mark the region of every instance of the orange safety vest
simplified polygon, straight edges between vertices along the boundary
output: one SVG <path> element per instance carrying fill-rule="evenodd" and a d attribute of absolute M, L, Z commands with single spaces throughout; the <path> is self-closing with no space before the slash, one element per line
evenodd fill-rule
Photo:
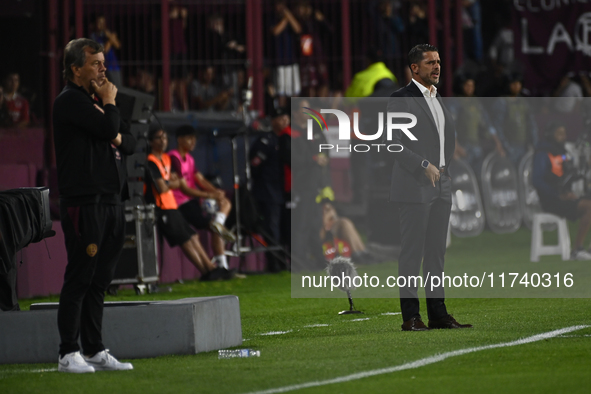
<path fill-rule="evenodd" d="M 167 192 L 161 193 L 160 194 L 152 184 L 153 195 L 156 201 L 156 205 L 160 208 L 166 210 L 177 209 L 178 207 L 173 192 L 170 188 Z M 169 155 L 163 152 L 160 160 L 152 154 L 148 154 L 148 160 L 153 162 L 157 165 L 161 175 L 164 180 L 167 181 L 170 179 L 171 165 L 171 160 Z"/>
<path fill-rule="evenodd" d="M 565 159 L 564 155 L 553 155 L 550 153 L 548 153 L 548 156 L 551 163 L 551 167 L 552 173 L 558 177 L 562 177 L 564 174 L 563 165 L 563 161 L 564 163 Z"/>

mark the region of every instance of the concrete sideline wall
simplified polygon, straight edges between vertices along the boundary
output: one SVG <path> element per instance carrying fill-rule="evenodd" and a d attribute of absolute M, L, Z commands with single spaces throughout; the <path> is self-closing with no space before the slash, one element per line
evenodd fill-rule
<path fill-rule="evenodd" d="M 174 301 L 158 301 L 140 305 L 113 306 L 105 308 L 103 322 L 103 342 L 115 357 L 126 359 L 144 358 L 168 355 L 188 355 L 242 345 L 242 337 L 239 301 L 237 296 L 221 296 L 217 297 L 186 298 Z M 0 314 L 0 364 L 15 363 L 47 363 L 58 362 L 59 337 L 57 326 L 57 309 L 44 309 Z"/>

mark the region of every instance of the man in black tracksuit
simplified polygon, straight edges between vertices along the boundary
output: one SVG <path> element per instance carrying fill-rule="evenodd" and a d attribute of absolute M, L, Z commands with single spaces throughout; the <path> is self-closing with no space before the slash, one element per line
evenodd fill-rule
<path fill-rule="evenodd" d="M 106 79 L 103 50 L 101 45 L 89 39 L 75 39 L 66 46 L 64 56 L 64 75 L 68 83 L 54 102 L 53 115 L 54 137 L 57 163 L 61 221 L 64 233 L 68 259 L 58 311 L 58 327 L 61 341 L 58 371 L 82 373 L 99 370 L 132 369 L 131 364 L 119 362 L 105 350 L 101 336 L 104 293 L 111 281 L 124 243 L 124 207 L 122 203 L 128 196 L 125 156 L 133 153 L 136 141 L 120 118 L 119 111 L 115 105 L 116 87 Z M 79 354 L 78 336 L 81 340 L 84 357 Z"/>

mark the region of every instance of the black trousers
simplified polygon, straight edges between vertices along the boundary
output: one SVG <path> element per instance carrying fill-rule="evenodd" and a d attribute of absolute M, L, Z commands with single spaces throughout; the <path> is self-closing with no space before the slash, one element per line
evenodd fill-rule
<path fill-rule="evenodd" d="M 446 243 L 451 207 L 451 202 L 447 202 L 441 199 L 436 199 L 429 203 L 399 203 L 401 239 L 401 253 L 399 259 L 398 275 L 407 279 L 407 285 L 399 288 L 402 317 L 404 321 L 416 316 L 420 317 L 417 287 L 420 283 L 409 279 L 409 277 L 418 277 L 422 262 L 423 268 L 423 282 L 427 277 L 427 273 L 431 278 L 435 275 L 440 276 L 444 269 L 444 257 L 446 250 Z M 424 283 L 427 300 L 427 312 L 430 320 L 439 319 L 448 315 L 444 301 L 444 287 L 430 289 L 430 283 Z"/>
<path fill-rule="evenodd" d="M 299 269 L 321 269 L 325 267 L 325 263 L 319 234 L 322 224 L 322 210 L 320 206 L 315 200 L 317 194 L 317 190 L 312 190 L 303 192 L 299 194 L 299 200 L 295 209 L 291 209 L 291 237 L 292 241 L 291 250 L 291 256 L 297 258 L 299 262 L 292 260 L 292 267 L 296 266 Z"/>
<path fill-rule="evenodd" d="M 102 340 L 102 325 L 104 294 L 113 277 L 122 249 L 125 236 L 124 229 L 125 222 L 123 205 L 99 204 L 68 207 L 62 204 L 60 209 L 68 259 L 58 310 L 58 328 L 61 340 L 59 352 L 61 356 L 72 352 L 79 351 L 78 338 L 80 338 L 84 354 L 92 355 L 105 349 Z"/>
<path fill-rule="evenodd" d="M 269 235 L 273 244 L 280 245 L 282 240 L 281 227 L 281 217 L 283 204 L 258 201 L 257 202 L 259 213 L 263 218 L 263 229 L 268 237 Z M 276 252 L 266 252 L 267 270 L 271 272 L 276 272 L 285 268 L 285 264 L 276 256 Z"/>

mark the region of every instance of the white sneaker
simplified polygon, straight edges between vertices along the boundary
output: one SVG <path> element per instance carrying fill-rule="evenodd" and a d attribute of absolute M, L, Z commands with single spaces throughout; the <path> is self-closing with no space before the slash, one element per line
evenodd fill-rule
<path fill-rule="evenodd" d="M 58 372 L 79 373 L 94 373 L 95 369 L 85 361 L 78 351 L 76 352 L 69 353 L 62 357 L 58 357 Z"/>
<path fill-rule="evenodd" d="M 132 370 L 134 366 L 130 363 L 123 363 L 119 362 L 116 358 L 109 354 L 108 348 L 96 354 L 92 357 L 84 357 L 84 360 L 97 371 L 103 371 L 110 370 L 108 371 L 121 370 Z"/>
<path fill-rule="evenodd" d="M 591 260 L 591 253 L 583 249 L 578 249 L 580 250 L 573 250 L 571 253 L 571 260 L 577 260 L 582 261 L 587 260 Z"/>

